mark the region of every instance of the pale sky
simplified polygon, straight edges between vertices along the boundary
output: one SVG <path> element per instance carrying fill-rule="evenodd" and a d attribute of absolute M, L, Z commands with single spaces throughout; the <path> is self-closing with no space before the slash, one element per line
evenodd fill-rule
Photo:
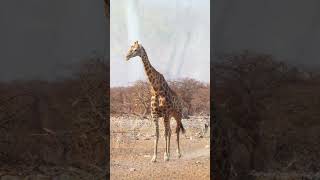
<path fill-rule="evenodd" d="M 210 82 L 210 0 L 167 0 L 163 1 L 151 0 L 115 0 L 111 2 L 111 8 L 110 59 L 110 86 L 124 86 L 129 85 L 137 80 L 146 80 L 146 76 L 143 69 L 143 65 L 140 58 L 135 58 L 128 62 L 125 61 L 125 55 L 132 42 L 137 39 L 141 43 L 146 50 L 150 60 L 151 64 L 169 80 L 183 78 L 187 77 L 196 79 L 203 82 Z M 133 3 L 131 8 L 129 1 Z M 128 20 L 135 23 L 128 23 Z M 132 15 L 136 12 L 136 16 Z"/>
<path fill-rule="evenodd" d="M 67 68 L 76 66 L 77 62 L 83 59 L 94 56 L 102 56 L 106 48 L 108 48 L 105 38 L 107 32 L 107 28 L 104 13 L 104 5 L 102 0 L 30 0 L 26 1 L 16 0 L 0 0 L 0 81 L 23 80 L 55 80 L 70 76 L 72 72 Z"/>
<path fill-rule="evenodd" d="M 107 31 L 102 0 L 30 0 L 26 1 L 16 0 L 0 0 L 0 81 L 19 79 L 46 79 L 53 80 L 70 75 L 70 71 L 65 70 L 65 66 L 72 66 L 80 60 L 94 55 L 102 56 L 109 45 L 105 38 Z M 215 52 L 230 52 L 248 49 L 273 55 L 282 60 L 295 64 L 303 64 L 312 67 L 319 67 L 320 27 L 320 0 L 303 1 L 299 0 L 241 0 L 221 0 L 212 2 L 212 15 L 213 24 L 211 45 Z M 152 64 L 168 78 L 190 77 L 204 81 L 209 81 L 209 49 L 210 45 L 209 24 L 210 0 L 139 0 L 138 10 L 139 20 L 140 40 L 146 49 Z M 111 85 L 125 85 L 138 79 L 145 79 L 140 61 L 124 62 L 124 56 L 129 46 L 127 27 L 127 11 L 126 0 L 111 0 L 111 74 Z M 190 32 L 190 39 L 186 38 Z"/>
<path fill-rule="evenodd" d="M 320 0 L 314 0 L 303 1 L 299 0 L 265 0 L 261 1 L 253 0 L 244 0 L 240 1 L 234 0 L 222 0 L 214 2 L 212 10 L 213 28 L 212 34 L 214 41 L 211 43 L 216 53 L 241 51 L 246 49 L 255 51 L 259 53 L 264 53 L 273 55 L 279 60 L 291 64 L 309 69 L 319 68 L 320 64 L 319 58 L 320 36 Z"/>

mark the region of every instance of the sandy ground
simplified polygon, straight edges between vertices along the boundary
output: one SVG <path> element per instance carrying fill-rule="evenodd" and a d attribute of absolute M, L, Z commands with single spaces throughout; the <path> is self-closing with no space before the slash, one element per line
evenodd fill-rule
<path fill-rule="evenodd" d="M 154 126 L 148 119 L 142 119 L 131 117 L 111 117 L 111 148 L 110 152 L 111 164 L 111 179 L 184 179 L 210 179 L 210 134 L 209 128 L 206 132 L 204 123 L 209 124 L 209 117 L 192 117 L 189 119 L 184 119 L 183 123 L 186 130 L 185 134 L 180 136 L 180 144 L 182 156 L 179 160 L 176 153 L 176 135 L 174 132 L 176 123 L 172 118 L 171 123 L 172 132 L 171 141 L 171 156 L 169 162 L 164 162 L 163 156 L 165 145 L 163 134 L 164 134 L 162 121 L 160 119 L 160 135 L 158 153 L 158 158 L 156 163 L 150 162 L 153 154 Z"/>

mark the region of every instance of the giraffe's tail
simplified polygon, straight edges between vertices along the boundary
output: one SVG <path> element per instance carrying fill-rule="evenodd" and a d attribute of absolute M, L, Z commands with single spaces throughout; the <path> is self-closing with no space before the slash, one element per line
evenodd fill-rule
<path fill-rule="evenodd" d="M 180 122 L 180 127 L 182 134 L 185 134 L 185 130 L 183 126 L 182 122 Z"/>

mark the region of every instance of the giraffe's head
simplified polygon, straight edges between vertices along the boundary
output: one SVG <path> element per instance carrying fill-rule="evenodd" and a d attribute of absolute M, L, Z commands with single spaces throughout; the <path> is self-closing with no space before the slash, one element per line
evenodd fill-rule
<path fill-rule="evenodd" d="M 127 61 L 132 58 L 137 56 L 141 56 L 141 52 L 142 46 L 137 42 L 139 41 L 135 41 L 134 43 L 130 48 L 127 53 L 126 58 Z"/>

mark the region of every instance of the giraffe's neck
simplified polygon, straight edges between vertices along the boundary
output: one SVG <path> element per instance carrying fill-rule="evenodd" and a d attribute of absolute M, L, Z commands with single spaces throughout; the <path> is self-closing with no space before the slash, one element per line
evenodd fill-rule
<path fill-rule="evenodd" d="M 159 74 L 151 64 L 149 60 L 146 52 L 144 48 L 142 46 L 142 53 L 141 57 L 144 67 L 144 69 L 150 83 L 154 86 L 155 84 L 155 77 Z"/>

